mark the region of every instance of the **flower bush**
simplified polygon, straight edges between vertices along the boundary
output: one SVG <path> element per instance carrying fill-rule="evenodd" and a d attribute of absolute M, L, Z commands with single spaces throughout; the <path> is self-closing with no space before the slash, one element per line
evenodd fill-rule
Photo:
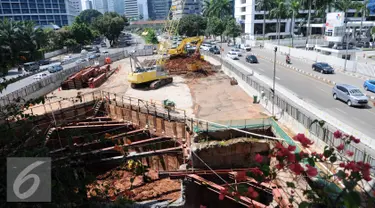
<path fill-rule="evenodd" d="M 234 197 L 246 196 L 256 200 L 260 195 L 253 187 L 249 187 L 248 190 L 237 191 L 236 185 L 246 180 L 248 176 L 253 178 L 259 183 L 273 181 L 277 184 L 283 183 L 278 176 L 281 172 L 287 172 L 293 177 L 293 181 L 285 183 L 288 189 L 289 203 L 298 203 L 300 207 L 311 207 L 314 205 L 320 205 L 324 207 L 361 207 L 362 203 L 366 203 L 366 207 L 375 207 L 374 200 L 375 191 L 372 193 L 364 188 L 364 183 L 368 182 L 372 180 L 370 174 L 371 164 L 360 161 L 352 161 L 353 152 L 349 150 L 345 150 L 347 145 L 351 143 L 360 143 L 361 140 L 336 130 L 334 133 L 334 138 L 340 140 L 340 144 L 335 147 L 325 146 L 323 151 L 320 153 L 315 152 L 307 153 L 302 150 L 298 151 L 296 146 L 279 142 L 274 142 L 274 147 L 270 150 L 268 155 L 275 163 L 271 168 L 266 164 L 262 164 L 264 155 L 256 154 L 254 159 L 257 163 L 255 167 L 250 168 L 248 171 L 238 172 L 236 176 L 236 183 L 224 186 L 219 195 L 219 199 L 223 200 L 226 195 Z M 308 149 L 314 142 L 312 141 L 303 134 L 299 134 L 292 138 L 308 151 Z M 295 191 L 299 189 L 304 196 L 304 200 L 297 202 L 294 196 Z M 294 181 L 299 181 L 300 177 L 311 186 L 305 187 L 300 187 Z M 329 167 L 334 173 L 325 168 L 317 169 L 324 166 Z"/>

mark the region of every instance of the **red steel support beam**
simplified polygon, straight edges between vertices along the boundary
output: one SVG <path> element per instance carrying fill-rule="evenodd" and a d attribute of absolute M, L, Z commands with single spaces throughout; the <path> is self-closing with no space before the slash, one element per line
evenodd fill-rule
<path fill-rule="evenodd" d="M 219 192 L 225 188 L 223 187 L 205 179 L 195 174 L 191 174 L 186 177 L 189 177 L 202 183 L 209 186 L 215 190 Z M 251 199 L 247 197 L 241 196 L 240 195 L 239 200 L 240 202 L 244 203 L 250 207 L 252 207 L 248 205 L 253 205 L 254 208 L 272 208 L 269 206 L 267 206 L 257 201 Z M 226 196 L 226 198 L 228 198 L 234 201 L 236 201 L 235 199 L 230 197 L 231 196 Z M 209 188 L 208 190 L 210 190 Z"/>

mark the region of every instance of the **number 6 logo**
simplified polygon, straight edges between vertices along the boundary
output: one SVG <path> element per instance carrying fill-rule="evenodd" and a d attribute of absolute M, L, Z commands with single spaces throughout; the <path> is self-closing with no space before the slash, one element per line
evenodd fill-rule
<path fill-rule="evenodd" d="M 13 184 L 13 191 L 16 196 L 21 199 L 26 199 L 33 195 L 38 188 L 40 184 L 40 180 L 39 176 L 35 174 L 31 174 L 27 175 L 29 172 L 36 168 L 46 162 L 44 161 L 36 161 L 28 166 L 23 170 L 20 173 L 15 180 Z M 34 179 L 34 181 L 32 185 L 28 190 L 23 193 L 20 193 L 20 186 L 26 181 L 30 179 L 30 178 Z"/>

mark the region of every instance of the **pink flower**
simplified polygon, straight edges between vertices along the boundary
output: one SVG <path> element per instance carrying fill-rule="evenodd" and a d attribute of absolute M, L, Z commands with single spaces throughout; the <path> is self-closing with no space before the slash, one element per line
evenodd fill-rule
<path fill-rule="evenodd" d="M 335 131 L 333 135 L 334 135 L 334 138 L 338 139 L 342 138 L 342 133 L 338 130 L 336 131 Z"/>
<path fill-rule="evenodd" d="M 280 170 L 284 168 L 284 164 L 278 163 L 275 167 L 279 170 Z"/>
<path fill-rule="evenodd" d="M 341 163 L 340 162 L 339 167 L 344 168 L 345 167 L 345 163 Z"/>
<path fill-rule="evenodd" d="M 306 174 L 311 177 L 315 177 L 318 173 L 317 169 L 315 167 L 308 165 L 305 166 L 307 167 Z"/>
<path fill-rule="evenodd" d="M 302 146 L 307 148 L 314 143 L 303 134 L 298 134 L 292 138 L 295 140 L 298 141 L 302 144 Z"/>
<path fill-rule="evenodd" d="M 248 194 L 250 197 L 251 198 L 256 198 L 260 195 L 251 187 L 249 187 L 248 190 Z"/>
<path fill-rule="evenodd" d="M 236 180 L 239 182 L 244 181 L 246 181 L 246 171 L 241 171 L 237 172 L 236 176 Z"/>
<path fill-rule="evenodd" d="M 295 151 L 296 147 L 297 146 L 289 145 L 288 148 L 289 151 Z"/>
<path fill-rule="evenodd" d="M 221 193 L 219 195 L 219 200 L 224 200 L 225 196 L 225 194 Z"/>
<path fill-rule="evenodd" d="M 257 163 L 261 163 L 263 161 L 263 157 L 259 154 L 256 154 L 255 159 L 255 160 Z"/>
<path fill-rule="evenodd" d="M 255 175 L 259 175 L 259 176 L 263 175 L 263 172 L 257 167 L 255 168 L 251 168 L 249 171 Z"/>
<path fill-rule="evenodd" d="M 336 147 L 338 151 L 340 151 L 344 150 L 345 147 L 344 144 L 340 144 L 340 145 Z"/>
<path fill-rule="evenodd" d="M 304 171 L 303 167 L 298 163 L 293 163 L 295 164 L 290 164 L 289 166 L 290 170 L 292 170 L 296 175 L 300 175 L 302 172 L 303 171 Z"/>
<path fill-rule="evenodd" d="M 355 153 L 349 150 L 347 150 L 346 153 L 349 157 L 352 157 L 354 154 Z"/>
<path fill-rule="evenodd" d="M 288 162 L 292 163 L 296 161 L 296 159 L 295 154 L 291 153 L 289 154 L 288 155 L 288 159 L 287 157 L 288 161 Z"/>
<path fill-rule="evenodd" d="M 353 140 L 355 144 L 356 142 L 357 144 L 360 143 L 360 139 L 355 139 Z"/>

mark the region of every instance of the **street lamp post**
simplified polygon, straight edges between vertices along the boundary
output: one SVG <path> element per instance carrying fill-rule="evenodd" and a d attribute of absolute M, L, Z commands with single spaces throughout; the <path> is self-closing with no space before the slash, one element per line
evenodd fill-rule
<path fill-rule="evenodd" d="M 276 116 L 274 115 L 274 111 L 275 95 L 275 87 L 276 71 L 276 60 L 277 46 L 275 46 L 274 49 L 274 66 L 273 79 L 272 98 L 272 116 Z"/>

